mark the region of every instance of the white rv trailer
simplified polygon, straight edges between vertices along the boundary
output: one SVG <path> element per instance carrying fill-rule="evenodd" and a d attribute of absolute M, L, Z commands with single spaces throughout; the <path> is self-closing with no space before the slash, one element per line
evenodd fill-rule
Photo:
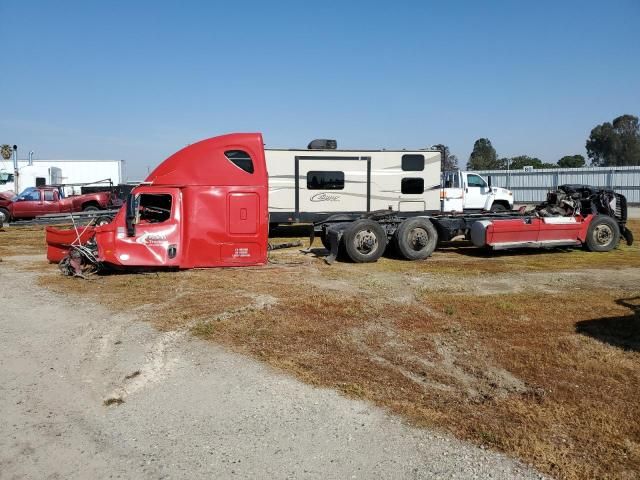
<path fill-rule="evenodd" d="M 362 213 L 381 210 L 393 210 L 417 215 L 429 210 L 435 211 L 440 209 L 440 193 L 441 151 L 433 149 L 407 150 L 340 150 L 328 148 L 314 149 L 265 149 L 269 181 L 269 210 L 271 223 L 311 222 L 319 221 L 337 213 Z"/>

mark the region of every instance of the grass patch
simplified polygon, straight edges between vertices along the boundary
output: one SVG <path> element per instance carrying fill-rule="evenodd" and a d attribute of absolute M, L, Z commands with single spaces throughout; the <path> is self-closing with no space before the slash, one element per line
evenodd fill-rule
<path fill-rule="evenodd" d="M 295 249 L 272 252 L 275 263 L 263 268 L 199 270 L 94 277 L 89 281 L 42 274 L 40 284 L 65 295 L 81 295 L 119 311 L 131 311 L 164 330 L 189 327 L 193 334 L 254 356 L 309 383 L 333 388 L 351 397 L 366 399 L 399 414 L 418 425 L 439 428 L 457 436 L 513 454 L 556 478 L 635 478 L 640 468 L 640 325 L 640 261 L 638 247 L 625 247 L 600 255 L 580 250 L 510 253 L 487 257 L 477 252 L 443 249 L 423 263 L 383 259 L 375 264 L 359 265 L 338 263 L 330 267 L 310 255 L 303 256 Z M 262 308 L 255 300 L 263 295 L 278 300 Z M 640 230 L 637 221 L 630 228 Z"/>

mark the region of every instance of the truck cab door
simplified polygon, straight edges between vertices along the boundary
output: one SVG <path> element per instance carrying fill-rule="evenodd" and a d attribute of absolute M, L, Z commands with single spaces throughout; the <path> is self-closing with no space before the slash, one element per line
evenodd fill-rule
<path fill-rule="evenodd" d="M 42 203 L 40 190 L 33 188 L 29 188 L 22 192 L 12 204 L 11 207 L 11 213 L 14 218 L 32 218 L 41 214 L 42 210 Z"/>
<path fill-rule="evenodd" d="M 42 214 L 59 213 L 60 211 L 60 204 L 57 191 L 49 189 L 41 191 L 42 199 Z"/>
<path fill-rule="evenodd" d="M 486 204 L 487 198 L 490 195 L 491 191 L 486 181 L 480 176 L 476 174 L 467 173 L 464 191 L 464 209 L 484 209 Z"/>
<path fill-rule="evenodd" d="M 141 187 L 133 193 L 135 204 L 135 217 L 133 221 L 133 235 L 129 236 L 125 228 L 121 226 L 117 227 L 113 247 L 105 245 L 101 255 L 105 260 L 125 266 L 156 267 L 169 267 L 179 265 L 179 257 L 181 253 L 181 233 L 180 224 L 181 202 L 180 190 L 176 188 L 160 188 Z"/>
<path fill-rule="evenodd" d="M 442 178 L 442 187 L 441 196 L 443 211 L 448 212 L 462 212 L 464 208 L 464 194 L 462 186 L 461 176 L 462 174 L 458 171 L 448 171 L 443 173 Z"/>

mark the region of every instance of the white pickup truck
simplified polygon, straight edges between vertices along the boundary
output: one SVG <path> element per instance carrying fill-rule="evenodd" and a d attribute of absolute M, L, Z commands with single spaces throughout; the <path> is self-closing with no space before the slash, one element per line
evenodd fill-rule
<path fill-rule="evenodd" d="M 447 171 L 442 173 L 442 182 L 441 199 L 443 211 L 447 212 L 480 211 L 488 211 L 499 212 L 513 210 L 513 192 L 503 188 L 491 186 L 491 177 L 487 180 L 475 173 L 463 171 Z"/>

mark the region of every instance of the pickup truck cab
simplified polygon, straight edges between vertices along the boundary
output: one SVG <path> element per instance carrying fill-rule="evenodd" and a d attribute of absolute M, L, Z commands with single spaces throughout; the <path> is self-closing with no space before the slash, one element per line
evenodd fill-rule
<path fill-rule="evenodd" d="M 66 213 L 84 211 L 95 211 L 114 207 L 114 200 L 111 192 L 100 192 L 89 194 L 68 197 L 64 197 L 60 188 L 56 187 L 31 187 L 24 190 L 21 194 L 14 197 L 10 203 L 4 207 L 7 210 L 8 218 L 13 220 L 33 218 L 42 215 L 58 213 Z"/>
<path fill-rule="evenodd" d="M 447 171 L 442 174 L 443 188 L 441 192 L 441 201 L 444 212 L 489 211 L 496 212 L 513 210 L 513 193 L 505 188 L 491 187 L 490 176 L 488 181 L 478 174 L 464 171 Z"/>

